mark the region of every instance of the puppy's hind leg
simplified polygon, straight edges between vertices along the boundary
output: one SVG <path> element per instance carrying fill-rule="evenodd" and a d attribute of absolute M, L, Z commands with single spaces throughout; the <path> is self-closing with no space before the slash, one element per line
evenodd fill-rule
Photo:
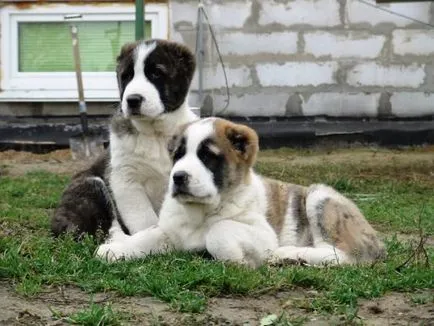
<path fill-rule="evenodd" d="M 305 247 L 287 246 L 279 247 L 273 254 L 271 261 L 271 263 L 276 263 L 282 261 L 289 260 L 299 262 L 304 262 L 310 265 L 336 265 L 343 264 L 348 262 L 348 258 L 345 253 L 337 248 L 330 245 L 326 245 L 321 247 Z"/>
<path fill-rule="evenodd" d="M 278 260 L 287 259 L 304 261 L 310 265 L 315 265 L 330 264 L 332 265 L 350 263 L 349 256 L 342 250 L 336 247 L 334 235 L 328 232 L 325 224 L 326 214 L 333 214 L 333 211 L 326 212 L 326 207 L 332 199 L 336 198 L 340 195 L 331 188 L 324 185 L 314 185 L 308 188 L 306 200 L 306 214 L 309 224 L 309 230 L 312 236 L 313 245 L 305 247 L 287 246 L 278 248 L 274 253 L 273 261 Z"/>
<path fill-rule="evenodd" d="M 349 258 L 339 263 L 358 263 L 371 262 L 385 257 L 385 250 L 384 245 L 377 235 L 375 231 L 366 219 L 355 203 L 332 188 L 324 185 L 318 184 L 308 188 L 306 200 L 306 210 L 314 242 L 314 247 L 325 247 L 329 246 L 338 249 Z"/>

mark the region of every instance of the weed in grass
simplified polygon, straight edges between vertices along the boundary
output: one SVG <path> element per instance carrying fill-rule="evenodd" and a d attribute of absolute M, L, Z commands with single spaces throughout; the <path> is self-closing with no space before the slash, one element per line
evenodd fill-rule
<path fill-rule="evenodd" d="M 59 312 L 55 311 L 51 308 L 53 318 L 57 320 L 61 320 L 70 324 L 82 325 L 87 326 L 115 326 L 122 325 L 122 321 L 123 321 L 129 317 L 126 313 L 117 312 L 112 309 L 110 304 L 101 305 L 99 304 L 91 303 L 89 307 L 87 308 L 66 316 Z"/>
<path fill-rule="evenodd" d="M 260 326 L 300 326 L 304 324 L 307 320 L 307 317 L 303 316 L 290 317 L 287 312 L 284 312 L 278 316 L 274 314 L 268 315 L 262 318 L 260 322 Z"/>
<path fill-rule="evenodd" d="M 419 305 L 422 304 L 426 304 L 431 303 L 429 304 L 434 304 L 434 293 L 424 293 L 420 294 L 415 294 L 410 296 L 411 301 L 415 304 Z"/>

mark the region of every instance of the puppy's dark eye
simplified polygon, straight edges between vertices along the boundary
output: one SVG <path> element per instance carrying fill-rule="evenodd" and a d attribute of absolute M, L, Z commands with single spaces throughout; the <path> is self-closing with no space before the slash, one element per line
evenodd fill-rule
<path fill-rule="evenodd" d="M 151 71 L 150 77 L 153 79 L 160 79 L 166 76 L 167 72 L 167 67 L 161 64 L 157 64 Z"/>
<path fill-rule="evenodd" d="M 160 79 L 162 76 L 162 74 L 158 71 L 156 71 L 151 74 L 151 78 L 156 79 Z"/>

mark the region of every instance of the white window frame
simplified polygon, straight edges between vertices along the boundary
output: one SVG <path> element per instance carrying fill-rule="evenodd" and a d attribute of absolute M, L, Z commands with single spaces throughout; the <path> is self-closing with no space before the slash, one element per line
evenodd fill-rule
<path fill-rule="evenodd" d="M 11 6 L 7 6 L 0 9 L 1 32 L 0 85 L 0 101 L 76 101 L 78 96 L 75 72 L 19 72 L 18 43 L 18 24 L 22 22 L 65 22 L 64 16 L 71 14 L 81 14 L 82 18 L 76 21 L 135 21 L 135 4 L 111 4 L 94 6 L 88 5 L 81 6 L 60 4 L 48 6 L 37 6 L 27 9 L 21 9 Z M 83 82 L 86 101 L 117 101 L 118 93 L 115 72 L 83 72 Z M 168 39 L 168 11 L 167 4 L 145 4 L 145 21 L 151 21 L 151 37 Z"/>

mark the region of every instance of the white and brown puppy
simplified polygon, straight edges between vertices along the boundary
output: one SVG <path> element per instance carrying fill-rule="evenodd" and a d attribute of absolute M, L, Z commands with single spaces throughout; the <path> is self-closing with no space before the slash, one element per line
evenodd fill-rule
<path fill-rule="evenodd" d="M 123 47 L 117 61 L 117 76 L 120 95 L 120 108 L 113 116 L 110 126 L 110 151 L 86 170 L 74 176 L 72 182 L 63 194 L 60 204 L 52 219 L 52 231 L 56 235 L 69 231 L 94 234 L 99 227 L 105 232 L 112 226 L 111 232 L 120 236 L 124 233 L 133 234 L 159 222 L 157 217 L 165 195 L 172 163 L 167 149 L 168 143 L 177 129 L 182 125 L 197 119 L 188 106 L 187 99 L 190 85 L 195 68 L 194 54 L 182 44 L 161 40 L 148 40 L 127 44 Z M 122 226 L 123 232 L 119 231 Z"/>
<path fill-rule="evenodd" d="M 258 138 L 255 132 L 248 127 L 217 118 L 208 118 L 188 125 L 175 139 L 172 154 L 174 164 L 171 174 L 169 189 L 162 207 L 158 225 L 124 239 L 100 246 L 96 254 L 111 261 L 122 258 L 137 258 L 153 253 L 175 250 L 198 251 L 206 249 L 216 259 L 240 263 L 255 267 L 270 259 L 277 261 L 284 259 L 302 260 L 313 265 L 328 263 L 337 264 L 370 262 L 385 256 L 384 246 L 354 203 L 326 185 L 313 185 L 307 188 L 264 178 L 255 173 L 252 168 L 258 151 Z"/>

